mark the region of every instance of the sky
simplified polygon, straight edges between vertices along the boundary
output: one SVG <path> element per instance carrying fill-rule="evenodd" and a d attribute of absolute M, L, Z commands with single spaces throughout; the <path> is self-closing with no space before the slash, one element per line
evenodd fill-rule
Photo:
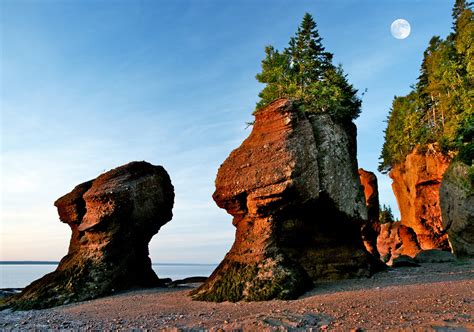
<path fill-rule="evenodd" d="M 245 123 L 253 120 L 252 114 L 262 85 L 255 80 L 263 58 L 265 44 L 282 50 L 296 31 L 305 12 L 313 15 L 326 50 L 334 53 L 334 62 L 342 64 L 350 82 L 361 91 L 368 89 L 363 98 L 362 113 L 358 120 L 358 165 L 366 170 L 377 171 L 386 119 L 394 96 L 406 95 L 416 80 L 424 51 L 432 35 L 446 36 L 450 32 L 452 0 L 230 0 L 226 1 L 208 0 L 80 0 L 0 0 L 0 202 L 0 260 L 58 260 L 66 254 L 70 237 L 70 227 L 60 222 L 53 202 L 79 184 L 130 161 L 143 160 L 166 167 L 175 188 L 174 218 L 150 241 L 150 255 L 154 263 L 218 263 L 233 244 L 235 230 L 230 216 L 213 202 L 214 182 L 219 165 L 251 132 Z M 381 203 L 390 205 L 398 217 L 398 211 L 389 176 L 377 173 Z M 402 41 L 390 35 L 390 24 L 397 18 L 407 19 L 412 28 L 410 36 Z"/>

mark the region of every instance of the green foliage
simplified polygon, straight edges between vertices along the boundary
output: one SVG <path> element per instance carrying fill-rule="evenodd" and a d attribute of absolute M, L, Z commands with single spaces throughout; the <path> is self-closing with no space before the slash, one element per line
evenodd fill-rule
<path fill-rule="evenodd" d="M 464 163 L 469 166 L 473 165 L 474 157 L 474 113 L 470 113 L 464 120 L 460 125 L 456 133 L 454 145 L 455 145 L 459 152 L 457 158 Z"/>
<path fill-rule="evenodd" d="M 316 24 L 310 14 L 306 13 L 296 35 L 290 39 L 289 46 L 280 52 L 270 45 L 265 48 L 266 57 L 262 62 L 262 71 L 255 76 L 259 82 L 267 84 L 259 94 L 260 99 L 256 106 L 257 110 L 269 104 L 276 99 L 284 97 L 296 100 L 300 103 L 302 109 L 307 112 L 327 112 L 336 120 L 340 122 L 350 121 L 358 117 L 360 113 L 361 101 L 357 95 L 357 90 L 348 82 L 341 66 L 333 66 L 332 61 L 333 55 L 325 50 L 321 43 L 322 39 L 317 31 Z"/>
<path fill-rule="evenodd" d="M 390 206 L 383 205 L 379 213 L 379 221 L 381 224 L 390 223 L 394 222 L 394 217 Z"/>
<path fill-rule="evenodd" d="M 471 166 L 468 171 L 468 176 L 471 182 L 471 187 L 474 187 L 474 166 Z"/>
<path fill-rule="evenodd" d="M 472 6 L 472 2 L 469 2 L 465 0 L 455 0 L 455 3 L 453 7 L 452 14 L 453 21 L 456 22 L 459 17 L 464 11 L 468 9 Z"/>
<path fill-rule="evenodd" d="M 474 20 L 471 4 L 463 0 L 457 0 L 453 9 L 453 32 L 444 40 L 437 36 L 432 38 L 424 54 L 418 81 L 411 92 L 407 96 L 395 97 L 387 122 L 387 127 L 385 131 L 385 139 L 380 158 L 379 171 L 388 172 L 396 164 L 403 161 L 416 145 L 422 148 L 431 143 L 437 143 L 443 153 L 459 152 L 458 156 L 464 161 L 472 162 L 473 145 L 474 107 L 473 103 L 474 91 Z"/>

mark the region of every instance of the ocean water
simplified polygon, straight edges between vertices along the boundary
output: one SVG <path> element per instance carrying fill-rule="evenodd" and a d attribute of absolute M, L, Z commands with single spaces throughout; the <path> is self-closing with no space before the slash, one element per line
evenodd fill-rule
<path fill-rule="evenodd" d="M 27 263 L 9 264 L 0 263 L 0 288 L 23 288 L 30 284 L 33 281 L 56 269 L 58 263 Z M 156 263 L 151 266 L 160 278 L 169 278 L 176 280 L 194 276 L 209 276 L 217 266 L 216 264 L 164 264 Z"/>

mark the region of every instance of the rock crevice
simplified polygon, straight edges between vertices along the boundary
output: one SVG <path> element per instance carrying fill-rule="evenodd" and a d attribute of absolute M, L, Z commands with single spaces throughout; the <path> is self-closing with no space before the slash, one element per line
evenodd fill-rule
<path fill-rule="evenodd" d="M 364 244 L 366 248 L 374 257 L 378 258 L 380 257 L 377 249 L 377 237 L 380 232 L 380 225 L 379 218 L 380 210 L 377 178 L 373 172 L 369 172 L 361 168 L 358 171 L 362 187 L 363 187 L 367 210 L 367 222 L 362 225 L 361 233 Z"/>

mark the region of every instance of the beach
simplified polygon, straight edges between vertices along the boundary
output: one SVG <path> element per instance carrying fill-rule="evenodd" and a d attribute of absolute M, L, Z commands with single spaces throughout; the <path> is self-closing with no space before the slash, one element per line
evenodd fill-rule
<path fill-rule="evenodd" d="M 71 330 L 164 330 L 168 331 L 189 330 L 231 331 L 238 330 L 250 331 L 323 330 L 364 330 L 407 329 L 436 330 L 474 330 L 474 259 L 446 263 L 426 263 L 418 267 L 403 267 L 379 272 L 370 278 L 345 280 L 320 283 L 311 291 L 296 300 L 286 301 L 277 300 L 258 302 L 219 303 L 194 301 L 187 294 L 198 284 L 184 285 L 179 287 L 136 290 L 122 293 L 100 299 L 43 310 L 16 312 L 8 310 L 0 312 L 0 330 L 58 329 Z"/>

